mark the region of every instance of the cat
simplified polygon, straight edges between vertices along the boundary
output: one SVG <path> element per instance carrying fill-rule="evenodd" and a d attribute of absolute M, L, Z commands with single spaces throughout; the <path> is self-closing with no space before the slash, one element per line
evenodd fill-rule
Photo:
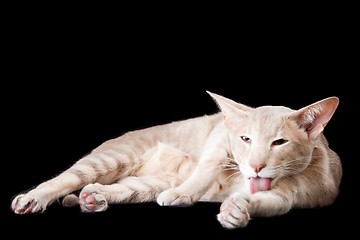
<path fill-rule="evenodd" d="M 222 226 L 230 229 L 246 226 L 251 218 L 262 216 L 273 216 L 287 213 L 292 208 L 314 208 L 332 204 L 338 194 L 342 173 L 342 168 L 340 160 L 336 153 L 331 150 L 322 132 L 337 108 L 339 101 L 338 97 L 331 97 L 297 110 L 279 106 L 266 106 L 252 108 L 213 93 L 208 92 L 218 105 L 220 110 L 217 114 L 190 119 L 130 132 L 102 144 L 58 176 L 41 184 L 27 193 L 19 195 L 12 200 L 12 210 L 18 214 L 42 212 L 54 201 L 63 197 L 63 205 L 68 206 L 79 204 L 83 212 L 93 212 L 104 211 L 108 208 L 108 204 L 148 202 L 156 201 L 161 206 L 191 205 L 199 201 L 222 202 L 217 218 Z M 72 194 L 81 189 L 79 195 Z"/>

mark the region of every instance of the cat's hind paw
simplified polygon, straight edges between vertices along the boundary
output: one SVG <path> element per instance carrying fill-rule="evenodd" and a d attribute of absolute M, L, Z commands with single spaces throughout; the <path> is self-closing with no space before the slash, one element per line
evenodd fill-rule
<path fill-rule="evenodd" d="M 179 194 L 176 190 L 175 188 L 171 188 L 162 192 L 158 197 L 157 199 L 157 203 L 161 206 L 186 206 L 191 205 L 194 203 L 189 195 L 183 194 Z"/>
<path fill-rule="evenodd" d="M 16 214 L 26 214 L 39 212 L 43 212 L 46 208 L 47 204 L 40 201 L 36 198 L 30 194 L 20 194 L 12 201 L 12 205 L 11 206 L 13 210 Z"/>
<path fill-rule="evenodd" d="M 82 211 L 85 212 L 98 212 L 105 211 L 108 207 L 108 203 L 104 196 L 100 193 L 100 191 L 99 187 L 94 184 L 89 184 L 82 190 L 79 196 L 79 203 Z"/>

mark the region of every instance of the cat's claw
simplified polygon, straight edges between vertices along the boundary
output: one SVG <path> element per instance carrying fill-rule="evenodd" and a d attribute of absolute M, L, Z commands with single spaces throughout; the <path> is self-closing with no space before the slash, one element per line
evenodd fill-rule
<path fill-rule="evenodd" d="M 98 212 L 105 211 L 108 207 L 108 203 L 104 196 L 100 193 L 100 190 L 98 186 L 95 186 L 98 184 L 89 184 L 82 190 L 79 196 L 79 203 L 82 211 L 85 212 Z"/>
<path fill-rule="evenodd" d="M 180 194 L 173 188 L 172 188 L 162 192 L 158 197 L 157 199 L 157 203 L 161 206 L 184 206 L 191 205 L 194 203 L 193 202 L 190 196 L 185 194 Z"/>
<path fill-rule="evenodd" d="M 16 214 L 26 214 L 38 212 L 43 212 L 46 208 L 47 204 L 40 201 L 30 194 L 19 194 L 12 202 L 12 206 L 11 206 L 13 210 Z"/>
<path fill-rule="evenodd" d="M 236 193 L 230 197 L 225 200 L 222 204 L 220 209 L 220 213 L 216 216 L 221 225 L 225 228 L 232 229 L 236 228 L 245 227 L 248 223 L 250 219 L 250 217 L 247 208 L 249 203 L 249 199 L 247 195 L 246 194 L 242 194 Z"/>

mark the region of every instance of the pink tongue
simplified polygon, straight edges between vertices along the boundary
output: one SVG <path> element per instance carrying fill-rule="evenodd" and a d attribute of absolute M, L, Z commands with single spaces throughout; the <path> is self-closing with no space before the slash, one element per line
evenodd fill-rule
<path fill-rule="evenodd" d="M 250 180 L 250 190 L 251 194 L 253 194 L 260 191 L 266 191 L 271 189 L 271 187 L 270 178 L 266 178 L 256 177 L 257 178 L 251 177 Z"/>

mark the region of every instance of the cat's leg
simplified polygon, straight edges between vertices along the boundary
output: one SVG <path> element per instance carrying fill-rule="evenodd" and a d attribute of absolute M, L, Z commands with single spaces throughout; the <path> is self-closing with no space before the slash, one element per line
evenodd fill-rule
<path fill-rule="evenodd" d="M 277 190 L 258 192 L 254 194 L 250 195 L 250 204 L 248 209 L 250 216 L 255 217 L 269 217 L 273 216 L 286 214 L 292 208 L 293 200 L 292 193 L 288 192 L 280 191 L 278 188 Z"/>
<path fill-rule="evenodd" d="M 117 183 L 109 185 L 103 185 L 98 183 L 90 184 L 83 188 L 80 194 L 80 199 L 79 201 L 82 211 L 87 212 L 95 212 L 104 211 L 108 208 L 108 204 L 125 203 L 151 202 L 156 200 L 157 196 L 164 190 L 171 187 L 170 181 L 166 181 L 166 177 L 156 177 L 147 176 L 143 177 L 128 177 L 121 180 Z"/>
<path fill-rule="evenodd" d="M 127 154 L 123 154 L 113 150 L 110 150 L 102 152 L 92 153 L 75 163 L 72 167 L 56 177 L 39 185 L 34 189 L 25 194 L 18 195 L 12 202 L 12 208 L 15 213 L 22 214 L 41 212 L 45 210 L 47 206 L 57 199 L 77 190 L 78 190 L 91 183 L 98 182 L 107 184 L 115 181 L 115 180 L 128 175 L 131 170 L 134 163 Z"/>
<path fill-rule="evenodd" d="M 196 202 L 205 194 L 219 174 L 221 170 L 220 165 L 227 160 L 229 144 L 226 131 L 221 124 L 213 130 L 213 131 L 209 136 L 198 164 L 190 177 L 182 184 L 178 187 L 169 189 L 161 193 L 157 199 L 158 204 L 162 206 L 177 205 L 190 205 Z"/>
<path fill-rule="evenodd" d="M 92 184 L 87 185 L 82 191 L 80 195 L 80 201 L 82 210 L 86 212 L 101 211 L 105 211 L 109 203 L 146 202 L 155 201 L 158 195 L 163 191 L 171 187 L 180 185 L 191 174 L 193 167 L 193 161 L 189 155 L 177 149 L 162 143 L 158 142 L 156 147 L 150 149 L 141 156 L 142 162 L 141 167 L 138 168 L 136 172 L 136 176 L 130 176 L 119 181 L 115 184 L 110 185 Z"/>
<path fill-rule="evenodd" d="M 51 203 L 58 198 L 71 192 L 71 190 L 76 190 L 81 184 L 81 180 L 75 175 L 71 173 L 65 172 L 58 176 L 48 181 L 41 184 L 34 189 L 25 194 L 21 194 L 16 197 L 12 202 L 12 208 L 16 214 L 25 214 L 37 212 L 43 212 L 46 208 Z"/>

